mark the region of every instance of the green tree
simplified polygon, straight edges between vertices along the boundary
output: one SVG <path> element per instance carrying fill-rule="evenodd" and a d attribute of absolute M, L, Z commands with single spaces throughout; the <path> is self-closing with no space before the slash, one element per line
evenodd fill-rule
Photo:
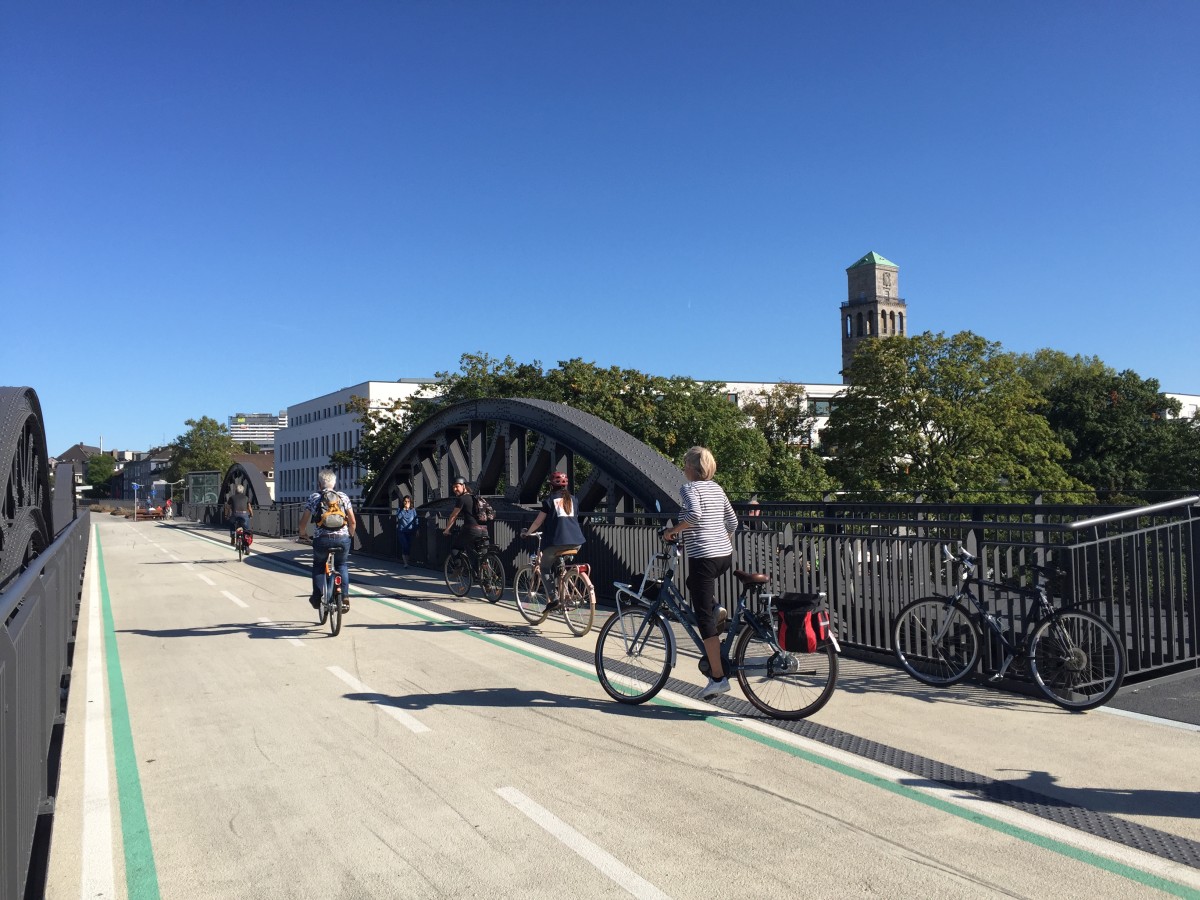
<path fill-rule="evenodd" d="M 1086 487 L 1061 468 L 1069 453 L 1038 411 L 1042 399 L 1017 369 L 1016 358 L 979 336 L 965 331 L 952 337 L 927 332 L 916 336 L 897 336 L 863 342 L 847 372 L 851 385 L 833 410 L 823 439 L 835 452 L 828 469 L 850 490 L 878 490 L 909 495 L 919 492 L 934 500 L 949 500 L 967 491 L 982 499 L 1010 499 L 1005 490 L 1076 491 Z"/>
<path fill-rule="evenodd" d="M 791 383 L 782 383 L 744 404 L 743 410 L 753 421 L 755 430 L 764 436 L 768 449 L 768 457 L 757 478 L 757 493 L 774 500 L 803 499 L 821 495 L 836 488 L 837 482 L 827 473 L 824 461 L 812 446 L 815 422 L 803 385 Z"/>
<path fill-rule="evenodd" d="M 96 498 L 105 498 L 111 496 L 111 479 L 115 470 L 115 461 L 112 456 L 105 454 L 94 454 L 89 457 L 86 463 L 85 479 L 91 487 L 90 496 Z"/>
<path fill-rule="evenodd" d="M 198 420 L 188 419 L 184 423 L 189 429 L 177 437 L 169 446 L 171 461 L 163 477 L 170 482 L 177 481 L 189 472 L 215 470 L 224 474 L 232 464 L 236 443 L 230 435 L 226 426 L 209 417 L 205 416 Z"/>
<path fill-rule="evenodd" d="M 1088 484 L 1110 500 L 1125 501 L 1136 499 L 1128 493 L 1150 490 L 1180 492 L 1196 485 L 1196 469 L 1187 470 L 1186 460 L 1193 449 L 1196 431 L 1195 422 L 1179 419 L 1180 402 L 1161 393 L 1157 379 L 1144 379 L 1131 370 L 1118 372 L 1094 357 L 1068 356 L 1058 351 L 1042 350 L 1033 355 L 1018 357 L 1018 371 L 1038 387 L 1045 400 L 1038 408 L 1071 455 L 1063 466 L 1070 474 Z"/>
<path fill-rule="evenodd" d="M 718 479 L 732 494 L 753 493 L 768 456 L 765 439 L 746 426 L 744 415 L 728 400 L 722 385 L 695 381 L 689 378 L 652 376 L 638 371 L 616 367 L 602 368 L 578 358 L 560 362 L 555 368 L 545 370 L 540 362 L 520 363 L 509 357 L 500 360 L 483 353 L 462 355 L 459 372 L 437 372 L 437 383 L 425 386 L 430 397 L 415 397 L 373 410 L 357 397 L 349 406 L 362 426 L 359 447 L 333 456 L 334 465 L 358 464 L 369 471 L 361 483 L 369 490 L 374 476 L 386 463 L 408 434 L 440 409 L 464 401 L 485 398 L 525 397 L 563 403 L 594 415 L 626 431 L 679 464 L 686 450 L 694 444 L 707 445 L 718 459 Z"/>

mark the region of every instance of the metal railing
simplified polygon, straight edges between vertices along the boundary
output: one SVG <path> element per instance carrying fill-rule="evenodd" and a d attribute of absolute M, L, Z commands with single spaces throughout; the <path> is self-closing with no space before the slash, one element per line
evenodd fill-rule
<path fill-rule="evenodd" d="M 23 896 L 29 886 L 44 882 L 58 777 L 58 768 L 76 626 L 89 539 L 90 515 L 84 511 L 0 595 L 0 799 L 0 900 L 14 900 Z"/>
<path fill-rule="evenodd" d="M 868 653 L 891 654 L 891 620 L 907 601 L 934 593 L 953 592 L 955 573 L 942 557 L 941 546 L 962 544 L 981 559 L 978 578 L 1011 583 L 1021 581 L 1023 564 L 1055 565 L 1065 571 L 1052 596 L 1058 604 L 1086 603 L 1125 636 L 1131 679 L 1200 665 L 1200 612 L 1197 608 L 1197 554 L 1200 526 L 1195 497 L 1140 508 L 1039 504 L 996 505 L 824 503 L 762 504 L 760 516 L 741 516 L 744 529 L 735 536 L 735 567 L 770 574 L 773 591 L 824 591 L 845 646 Z M 590 564 L 600 602 L 613 602 L 613 581 L 631 581 L 658 546 L 657 529 L 669 519 L 664 514 L 602 514 L 583 522 L 587 543 L 580 558 Z M 392 509 L 358 508 L 357 552 L 386 559 L 399 556 Z M 499 514 L 491 533 L 510 576 L 527 557 L 518 533 L 537 513 L 531 510 L 523 514 Z M 447 554 L 451 540 L 440 532 L 444 517 L 423 516 L 409 556 L 414 563 L 438 569 Z M 283 536 L 297 533 L 302 505 L 289 504 L 255 513 L 255 533 Z M 978 591 L 1002 619 L 1017 626 L 1023 613 L 1020 597 L 978 586 Z M 736 595 L 736 580 L 729 574 L 717 588 L 723 603 Z M 686 578 L 686 557 L 679 578 Z"/>

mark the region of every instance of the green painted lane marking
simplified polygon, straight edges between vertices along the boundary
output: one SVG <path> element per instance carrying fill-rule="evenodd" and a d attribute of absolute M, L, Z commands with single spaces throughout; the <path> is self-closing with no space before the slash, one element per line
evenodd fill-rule
<path fill-rule="evenodd" d="M 104 629 L 104 637 L 114 757 L 125 862 L 127 893 L 130 900 L 157 900 L 160 896 L 156 868 L 134 747 L 133 738 L 119 657 L 98 524 L 95 535 Z"/>

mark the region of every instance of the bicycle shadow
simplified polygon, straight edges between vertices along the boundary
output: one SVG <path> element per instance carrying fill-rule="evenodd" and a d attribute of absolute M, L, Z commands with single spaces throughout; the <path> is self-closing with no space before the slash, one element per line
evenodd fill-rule
<path fill-rule="evenodd" d="M 485 634 L 496 634 L 517 637 L 533 637 L 541 635 L 538 630 L 528 625 L 508 625 L 500 623 L 471 623 L 455 621 L 445 622 L 347 623 L 342 627 L 369 630 L 428 632 L 447 631 L 473 631 Z"/>
<path fill-rule="evenodd" d="M 265 622 L 227 623 L 211 625 L 162 629 L 117 629 L 116 633 L 163 639 L 198 637 L 217 637 L 241 634 L 253 640 L 298 639 L 321 637 L 331 637 L 326 627 L 315 622 L 295 622 Z"/>
<path fill-rule="evenodd" d="M 680 721 L 702 721 L 712 718 L 730 718 L 733 714 L 718 710 L 707 711 L 650 703 L 635 705 L 624 704 L 601 698 L 592 698 L 535 690 L 530 690 L 508 687 L 462 689 L 439 693 L 425 693 L 405 695 L 390 695 L 374 692 L 344 693 L 345 699 L 391 707 L 412 712 L 440 706 L 487 708 L 536 708 L 575 709 L 630 717 Z"/>
<path fill-rule="evenodd" d="M 992 709 L 1017 710 L 1046 715 L 1075 715 L 1071 711 L 1061 709 L 1038 696 L 1022 691 L 1008 683 L 988 684 L 972 679 L 947 687 L 935 687 L 922 684 L 901 671 L 885 665 L 843 656 L 840 660 L 838 690 L 851 694 L 881 694 L 912 699 L 927 704 L 943 703 Z"/>
<path fill-rule="evenodd" d="M 1025 778 L 1013 780 L 996 780 L 983 784 L 971 781 L 938 778 L 938 783 L 1001 803 L 1023 803 L 1054 808 L 1073 808 L 1114 815 L 1200 819 L 1200 807 L 1194 792 L 1150 789 L 1131 789 L 1075 787 L 1060 786 L 1058 777 L 1046 771 L 1019 769 L 999 771 L 1026 772 Z M 902 783 L 916 784 L 924 783 L 914 780 Z"/>

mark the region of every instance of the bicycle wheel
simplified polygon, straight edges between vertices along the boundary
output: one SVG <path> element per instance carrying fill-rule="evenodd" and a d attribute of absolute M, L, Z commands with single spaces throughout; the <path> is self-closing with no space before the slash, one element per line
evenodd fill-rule
<path fill-rule="evenodd" d="M 533 625 L 538 625 L 546 619 L 547 614 L 545 590 L 540 577 L 531 566 L 523 566 L 514 577 L 514 592 L 518 609 L 527 622 Z"/>
<path fill-rule="evenodd" d="M 651 616 L 646 609 L 631 607 L 616 611 L 600 629 L 595 650 L 595 666 L 600 683 L 608 695 L 619 702 L 639 705 L 655 696 L 667 682 L 671 668 L 671 640 L 665 622 L 657 615 Z"/>
<path fill-rule="evenodd" d="M 335 589 L 332 595 L 332 599 L 329 610 L 329 623 L 332 636 L 336 636 L 339 634 L 342 622 L 342 605 L 339 591 Z"/>
<path fill-rule="evenodd" d="M 454 596 L 459 597 L 465 596 L 469 591 L 472 581 L 472 575 L 470 563 L 466 555 L 456 551 L 451 551 L 444 564 L 444 573 L 446 586 Z"/>
<path fill-rule="evenodd" d="M 238 558 L 239 561 L 243 561 L 245 552 L 245 544 L 244 537 L 240 534 L 238 534 L 235 541 L 237 550 Z"/>
<path fill-rule="evenodd" d="M 325 596 L 323 596 L 317 611 L 318 613 L 318 624 L 322 625 L 325 623 L 328 616 L 328 606 L 326 602 Z"/>
<path fill-rule="evenodd" d="M 773 717 L 785 719 L 800 719 L 814 714 L 828 702 L 836 686 L 839 667 L 838 658 L 832 642 L 827 642 L 811 653 L 777 652 L 770 641 L 761 637 L 751 626 L 746 626 L 739 636 L 733 656 L 738 682 L 746 696 L 757 709 Z"/>
<path fill-rule="evenodd" d="M 1066 610 L 1055 614 L 1038 625 L 1031 635 L 1028 652 L 1031 673 L 1037 685 L 1050 700 L 1066 709 L 1081 711 L 1097 707 L 1107 702 L 1120 688 L 1126 671 L 1126 657 L 1118 635 L 1110 625 L 1092 613 L 1080 610 Z"/>
<path fill-rule="evenodd" d="M 980 635 L 963 604 L 946 597 L 929 597 L 914 601 L 903 607 L 893 623 L 892 638 L 896 658 L 907 673 L 920 682 L 934 686 L 948 686 L 960 681 L 973 671 L 980 653 Z"/>
<path fill-rule="evenodd" d="M 567 626 L 573 635 L 580 636 L 586 635 L 593 625 L 594 612 L 593 594 L 590 583 L 579 571 L 569 570 L 564 575 L 560 597 L 560 601 Z"/>
<path fill-rule="evenodd" d="M 485 598 L 491 603 L 496 603 L 503 597 L 505 586 L 505 574 L 502 561 L 497 554 L 489 552 L 480 559 L 479 582 Z"/>

